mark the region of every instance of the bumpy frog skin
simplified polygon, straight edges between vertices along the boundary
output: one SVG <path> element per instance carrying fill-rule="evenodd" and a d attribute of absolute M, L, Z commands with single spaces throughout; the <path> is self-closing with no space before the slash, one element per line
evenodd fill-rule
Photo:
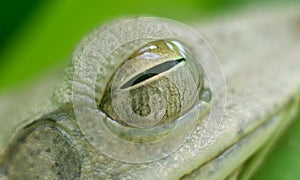
<path fill-rule="evenodd" d="M 22 90 L 2 97 L 0 103 L 0 179 L 184 179 L 234 179 L 249 178 L 270 147 L 289 124 L 299 109 L 300 79 L 300 32 L 299 28 L 300 14 L 297 8 L 286 8 L 249 12 L 214 22 L 193 26 L 201 36 L 186 26 L 166 19 L 150 18 L 127 19 L 113 22 L 95 30 L 82 41 L 74 53 L 63 80 L 55 73 L 49 75 L 41 81 Z"/>

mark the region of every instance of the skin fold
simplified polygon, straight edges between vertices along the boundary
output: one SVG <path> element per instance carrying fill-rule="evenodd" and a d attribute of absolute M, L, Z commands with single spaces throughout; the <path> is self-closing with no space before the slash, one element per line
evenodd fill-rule
<path fill-rule="evenodd" d="M 109 52 L 119 45 L 117 41 L 108 41 L 107 46 L 100 46 L 101 42 L 105 42 L 105 36 L 100 42 L 101 33 L 123 20 L 113 22 L 95 30 L 79 44 L 62 79 L 59 73 L 49 74 L 36 84 L 30 85 L 19 92 L 15 92 L 2 97 L 0 103 L 0 179 L 36 179 L 50 177 L 56 179 L 181 179 L 232 179 L 249 178 L 269 148 L 292 121 L 299 108 L 300 80 L 300 31 L 299 27 L 300 15 L 296 8 L 287 7 L 280 9 L 250 10 L 210 22 L 205 22 L 193 26 L 205 41 L 192 41 L 193 36 L 188 33 L 184 36 L 192 40 L 184 43 L 193 52 L 198 52 L 204 61 L 203 74 L 212 75 L 208 79 L 204 77 L 200 95 L 200 103 L 196 103 L 176 114 L 176 119 L 183 118 L 175 127 L 178 132 L 168 134 L 165 141 L 155 141 L 147 144 L 148 138 L 143 131 L 132 131 L 128 128 L 122 129 L 125 133 L 132 132 L 125 141 L 113 139 L 119 134 L 108 135 L 102 133 L 107 131 L 95 117 L 94 113 L 102 118 L 106 115 L 93 107 L 99 106 L 110 82 L 114 88 L 113 74 L 123 65 L 125 60 L 138 49 L 148 44 L 148 40 L 138 39 L 129 46 L 121 46 L 124 51 L 120 52 L 116 49 L 111 57 Z M 141 33 L 137 31 L 146 24 L 132 28 L 136 36 L 143 36 L 148 33 L 158 32 L 158 39 L 172 38 L 180 41 L 182 37 L 173 37 L 167 32 L 178 25 L 170 24 L 147 29 Z M 221 69 L 219 76 L 208 73 L 211 67 L 204 63 L 217 57 L 210 55 L 215 54 L 218 58 Z M 130 41 L 131 35 L 123 36 L 121 30 L 118 35 L 114 30 L 111 37 L 121 40 L 128 38 Z M 139 145 L 126 144 L 136 135 L 142 137 Z M 205 88 L 211 88 L 212 98 L 204 98 Z M 144 20 L 163 24 L 163 20 Z M 100 62 L 101 57 L 109 57 L 107 61 Z M 210 49 L 204 49 L 204 42 L 209 44 Z M 182 58 L 176 54 L 175 59 Z M 130 29 L 130 25 L 122 27 Z M 105 104 L 111 103 L 109 98 Z M 221 83 L 225 80 L 226 87 Z M 217 115 L 212 112 L 215 108 Z M 201 101 L 202 97 L 208 101 Z M 159 131 L 154 129 L 151 133 Z M 81 81 L 83 76 L 86 81 Z M 190 121 L 194 126 L 189 126 Z"/>

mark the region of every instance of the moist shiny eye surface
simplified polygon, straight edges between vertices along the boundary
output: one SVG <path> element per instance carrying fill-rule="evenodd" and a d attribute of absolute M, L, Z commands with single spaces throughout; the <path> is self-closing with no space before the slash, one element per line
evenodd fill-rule
<path fill-rule="evenodd" d="M 137 130 L 141 129 L 140 133 L 146 129 L 150 132 L 154 132 L 152 128 L 163 126 L 173 127 L 175 125 L 168 125 L 190 110 L 199 100 L 199 95 L 203 85 L 203 71 L 200 66 L 196 61 L 191 52 L 186 48 L 180 42 L 171 40 L 159 40 L 147 44 L 134 52 L 119 68 L 113 75 L 105 91 L 99 107 L 111 120 L 127 128 L 134 128 L 135 136 Z M 126 133 L 122 133 L 122 137 L 126 137 Z M 117 133 L 120 130 L 112 130 Z M 114 126 L 109 125 L 110 128 Z"/>

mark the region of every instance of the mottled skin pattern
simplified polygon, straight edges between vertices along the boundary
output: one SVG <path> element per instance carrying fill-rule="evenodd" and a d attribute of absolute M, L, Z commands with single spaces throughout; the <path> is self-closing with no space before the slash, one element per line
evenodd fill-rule
<path fill-rule="evenodd" d="M 83 50 L 86 44 L 93 43 L 89 49 L 97 48 L 97 42 L 93 42 L 98 35 L 96 30 L 84 40 L 75 53 L 73 60 L 65 76 L 66 80 L 53 95 L 53 87 L 59 82 L 54 75 L 50 75 L 40 83 L 25 89 L 20 93 L 16 93 L 2 98 L 0 105 L 0 179 L 111 179 L 177 179 L 181 178 L 194 179 L 217 179 L 247 177 L 247 172 L 251 172 L 251 166 L 240 168 L 255 152 L 263 152 L 262 147 L 286 127 L 298 109 L 299 102 L 300 72 L 300 53 L 299 8 L 292 9 L 288 8 L 284 10 L 265 10 L 259 13 L 247 13 L 236 18 L 200 26 L 196 28 L 207 40 L 214 49 L 220 60 L 227 82 L 226 106 L 224 118 L 220 124 L 213 121 L 207 121 L 207 117 L 202 118 L 185 142 L 177 149 L 166 157 L 149 162 L 139 163 L 130 163 L 111 158 L 98 151 L 87 139 L 86 135 L 77 123 L 72 100 L 72 83 L 75 64 L 81 64 L 80 57 L 84 55 Z M 112 75 L 115 66 L 119 67 L 123 61 L 111 60 L 104 64 Z M 107 71 L 102 69 L 99 84 L 106 85 L 110 78 L 106 76 Z M 223 94 L 213 94 L 213 103 L 217 102 Z M 214 134 L 214 138 L 203 147 L 202 142 Z M 99 94 L 103 95 L 106 86 L 98 86 Z M 191 49 L 201 48 L 201 43 L 189 45 Z M 219 126 L 217 133 L 211 132 L 209 127 Z M 109 49 L 115 41 L 107 46 L 99 48 Z M 112 151 L 124 148 L 116 145 Z M 97 69 L 92 64 L 91 71 Z M 254 161 L 249 165 L 257 165 Z M 84 84 L 88 82 L 77 82 Z"/>
<path fill-rule="evenodd" d="M 7 165 L 8 167 L 7 172 L 7 176 L 11 179 L 43 179 L 44 177 L 48 177 L 52 179 L 75 179 L 80 177 L 80 163 L 76 151 L 73 151 L 71 147 L 64 137 L 60 130 L 53 124 L 51 122 L 38 126 L 38 124 L 30 126 L 15 140 L 16 144 L 12 144 L 11 150 L 8 154 Z M 36 148 L 31 148 L 32 144 L 34 144 Z"/>

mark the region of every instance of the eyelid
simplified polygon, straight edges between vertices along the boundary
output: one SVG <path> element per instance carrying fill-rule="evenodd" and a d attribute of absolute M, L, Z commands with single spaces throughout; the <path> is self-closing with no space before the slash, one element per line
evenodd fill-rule
<path fill-rule="evenodd" d="M 186 60 L 184 58 L 180 58 L 180 59 L 168 61 L 155 66 L 150 68 L 147 70 L 139 74 L 132 78 L 121 86 L 121 89 L 124 89 L 135 85 L 141 82 L 151 78 L 159 74 L 169 70 L 180 63 Z"/>

